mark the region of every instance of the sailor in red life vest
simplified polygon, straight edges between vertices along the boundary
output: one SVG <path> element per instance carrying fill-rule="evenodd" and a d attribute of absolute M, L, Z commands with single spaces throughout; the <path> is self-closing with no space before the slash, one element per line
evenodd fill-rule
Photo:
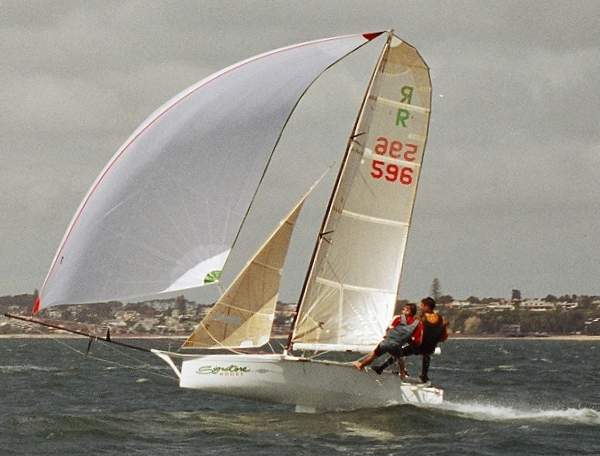
<path fill-rule="evenodd" d="M 403 307 L 401 315 L 396 315 L 387 329 L 383 340 L 378 344 L 376 348 L 365 357 L 352 363 L 357 369 L 361 370 L 366 366 L 370 365 L 376 358 L 384 354 L 389 354 L 393 359 L 399 356 L 403 346 L 409 344 L 414 331 L 421 323 L 415 318 L 416 310 L 416 304 L 408 304 Z"/>
<path fill-rule="evenodd" d="M 400 369 L 400 375 L 403 379 L 407 375 L 403 357 L 411 355 L 422 355 L 422 365 L 420 379 L 424 384 L 429 381 L 428 373 L 430 362 L 431 354 L 433 354 L 438 343 L 445 341 L 448 337 L 447 328 L 447 324 L 440 315 L 434 312 L 435 306 L 435 300 L 430 297 L 421 300 L 420 309 L 421 311 L 419 323 L 416 328 L 411 339 L 411 343 L 406 345 L 397 353 L 382 363 L 378 363 L 371 368 L 379 374 L 397 359 Z"/>

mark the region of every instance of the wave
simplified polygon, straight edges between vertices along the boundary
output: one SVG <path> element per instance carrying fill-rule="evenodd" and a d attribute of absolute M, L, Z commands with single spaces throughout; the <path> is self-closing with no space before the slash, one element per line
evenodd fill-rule
<path fill-rule="evenodd" d="M 553 361 L 547 358 L 543 358 L 543 357 L 541 358 L 532 358 L 532 361 L 539 362 L 549 363 L 553 363 Z"/>
<path fill-rule="evenodd" d="M 499 366 L 491 367 L 483 369 L 484 372 L 495 372 L 499 371 L 512 372 L 519 370 L 513 365 L 497 365 Z"/>
<path fill-rule="evenodd" d="M 484 421 L 524 421 L 547 422 L 567 424 L 583 424 L 600 426 L 600 411 L 589 408 L 572 408 L 549 410 L 533 409 L 529 410 L 525 410 L 507 406 L 487 403 L 473 402 L 458 403 L 454 402 L 446 402 L 434 408 L 456 414 L 463 417 Z"/>
<path fill-rule="evenodd" d="M 0 373 L 19 373 L 33 371 L 51 372 L 55 372 L 59 370 L 58 368 L 54 367 L 49 367 L 30 365 L 0 365 Z"/>
<path fill-rule="evenodd" d="M 440 366 L 435 366 L 431 369 L 442 371 L 464 372 L 472 371 L 476 371 L 476 369 L 471 369 L 460 367 Z"/>
<path fill-rule="evenodd" d="M 395 434 L 386 430 L 380 429 L 370 426 L 363 425 L 363 424 L 345 421 L 341 421 L 340 425 L 341 424 L 344 428 L 344 434 L 348 436 L 353 436 L 375 440 L 388 441 L 395 439 Z"/>

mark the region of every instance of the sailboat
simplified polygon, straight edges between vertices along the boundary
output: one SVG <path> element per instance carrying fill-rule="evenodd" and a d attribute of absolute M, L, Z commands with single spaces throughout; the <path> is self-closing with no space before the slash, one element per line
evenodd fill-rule
<path fill-rule="evenodd" d="M 308 352 L 369 352 L 381 339 L 394 310 L 429 123 L 432 87 L 427 66 L 415 48 L 390 31 L 333 37 L 292 45 L 249 58 L 209 76 L 174 97 L 142 123 L 104 168 L 83 200 L 61 241 L 32 312 L 60 304 L 89 303 L 161 294 L 217 284 L 244 225 L 285 128 L 300 99 L 320 75 L 343 58 L 370 42 L 384 42 L 353 126 L 309 264 L 284 353 L 260 353 L 270 339 L 282 273 L 293 230 L 304 203 L 316 184 L 306 191 L 255 252 L 178 352 L 151 350 L 177 373 L 181 387 L 256 400 L 294 405 L 297 411 L 341 410 L 406 403 L 435 404 L 443 400 L 443 390 L 430 385 L 410 383 L 391 373 L 379 376 L 371 371 L 358 371 L 348 363 L 304 355 Z"/>

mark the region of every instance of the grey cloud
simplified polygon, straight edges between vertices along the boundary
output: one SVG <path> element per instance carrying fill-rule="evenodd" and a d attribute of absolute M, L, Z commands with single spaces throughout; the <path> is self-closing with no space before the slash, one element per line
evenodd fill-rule
<path fill-rule="evenodd" d="M 403 294 L 415 297 L 426 293 L 433 276 L 440 277 L 444 290 L 460 296 L 473 293 L 506 295 L 512 287 L 522 287 L 526 294 L 573 292 L 600 293 L 596 279 L 599 264 L 590 256 L 598 229 L 600 143 L 597 110 L 600 103 L 599 2 L 500 2 L 402 2 L 395 1 L 301 2 L 140 2 L 2 2 L 0 22 L 0 105 L 0 211 L 11 216 L 0 220 L 0 294 L 30 291 L 41 282 L 65 228 L 83 195 L 116 149 L 145 117 L 177 92 L 214 71 L 256 53 L 300 41 L 339 34 L 393 28 L 418 48 L 433 70 L 434 98 L 430 134 L 403 280 Z M 314 87 L 320 97 L 306 98 L 284 138 L 292 165 L 310 175 L 339 157 L 368 73 L 368 64 L 359 70 L 360 62 L 375 57 L 372 51 L 337 69 L 336 83 Z M 294 299 L 327 193 L 330 176 L 316 199 L 304 210 L 302 232 L 295 241 L 284 286 L 284 299 Z M 286 163 L 280 163 L 279 175 L 290 176 L 290 192 L 301 192 L 300 176 L 286 173 Z M 283 195 L 275 195 L 263 204 L 283 205 Z M 260 239 L 249 232 L 248 251 Z M 274 173 L 269 184 L 277 189 L 278 179 Z"/>

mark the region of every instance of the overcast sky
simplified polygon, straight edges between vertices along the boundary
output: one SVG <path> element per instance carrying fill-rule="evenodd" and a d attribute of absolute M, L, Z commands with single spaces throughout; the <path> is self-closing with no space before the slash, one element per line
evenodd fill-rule
<path fill-rule="evenodd" d="M 571 293 L 600 295 L 600 257 L 597 250 L 600 224 L 600 2 L 436 2 L 395 0 L 339 2 L 154 2 L 146 1 L 46 2 L 0 1 L 0 295 L 31 292 L 41 284 L 60 240 L 76 208 L 102 167 L 143 119 L 171 96 L 211 73 L 254 54 L 298 42 L 330 36 L 394 28 L 399 36 L 416 46 L 430 66 L 433 84 L 433 104 L 430 132 L 403 277 L 402 296 L 414 298 L 427 294 L 433 277 L 439 277 L 443 291 L 456 296 L 509 296 L 512 288 L 520 288 L 525 296 Z M 298 153 L 297 145 L 308 138 L 311 146 L 328 145 L 327 163 L 340 157 L 344 144 L 378 49 L 374 48 L 358 54 L 327 76 L 313 97 L 304 100 L 285 140 L 293 154 L 278 166 L 313 178 L 326 166 Z M 295 301 L 320 218 L 329 179 L 302 216 L 301 231 L 292 247 L 282 298 Z M 286 179 L 274 174 L 267 181 L 276 190 L 286 190 Z"/>

